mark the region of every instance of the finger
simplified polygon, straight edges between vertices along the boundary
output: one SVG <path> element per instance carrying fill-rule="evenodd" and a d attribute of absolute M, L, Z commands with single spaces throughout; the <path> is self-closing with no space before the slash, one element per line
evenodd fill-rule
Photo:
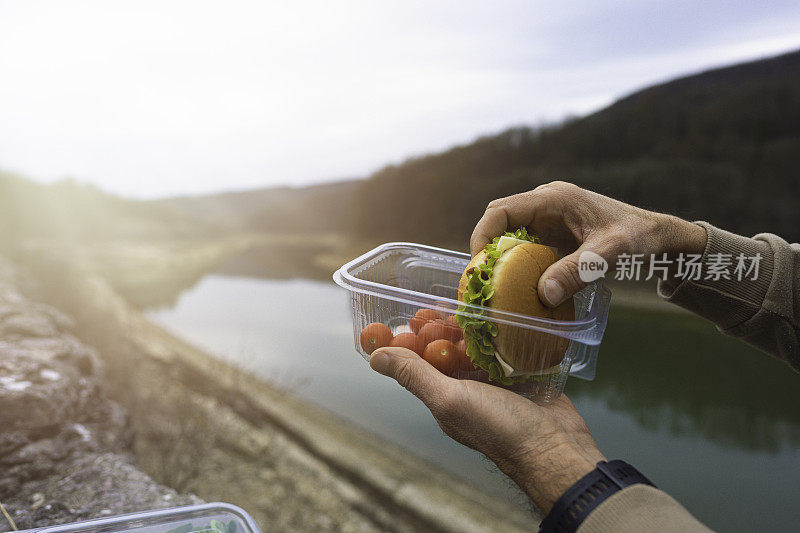
<path fill-rule="evenodd" d="M 578 261 L 580 249 L 562 258 L 547 268 L 539 280 L 538 287 L 540 298 L 545 304 L 551 307 L 556 307 L 587 285 L 579 278 Z"/>
<path fill-rule="evenodd" d="M 535 213 L 541 202 L 541 193 L 535 190 L 495 200 L 490 203 L 482 217 L 474 228 L 470 241 L 470 248 L 473 256 L 480 252 L 493 238 L 501 235 L 506 231 L 530 224 L 534 217 Z"/>
<path fill-rule="evenodd" d="M 441 373 L 431 365 L 412 351 L 404 348 L 394 347 L 375 350 L 370 358 L 370 366 L 379 373 L 395 379 L 398 383 L 425 403 L 431 410 L 440 403 L 443 394 L 452 384 L 453 380 Z"/>
<path fill-rule="evenodd" d="M 470 248 L 472 256 L 474 256 L 484 249 L 487 244 L 491 242 L 493 238 L 504 233 L 508 227 L 508 219 L 506 211 L 501 208 L 488 207 L 474 229 L 470 241 Z"/>
<path fill-rule="evenodd" d="M 580 267 L 581 255 L 588 252 L 593 252 L 596 256 L 588 258 L 594 261 L 597 255 L 606 261 L 606 272 L 609 265 L 614 263 L 617 253 L 611 244 L 596 245 L 592 242 L 585 242 L 574 252 L 560 259 L 548 267 L 540 277 L 538 284 L 538 292 L 543 303 L 551 307 L 556 307 L 585 287 L 591 279 L 585 281 L 581 278 Z"/>

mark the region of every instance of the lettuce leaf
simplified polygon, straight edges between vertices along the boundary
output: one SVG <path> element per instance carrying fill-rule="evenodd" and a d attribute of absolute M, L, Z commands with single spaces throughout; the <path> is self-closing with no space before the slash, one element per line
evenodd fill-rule
<path fill-rule="evenodd" d="M 456 315 L 456 320 L 464 332 L 467 348 L 467 355 L 475 366 L 488 372 L 490 380 L 507 386 L 531 380 L 544 381 L 550 376 L 523 376 L 507 377 L 495 355 L 493 340 L 498 334 L 497 325 L 480 317 L 485 315 L 485 310 L 468 309 L 463 305 L 458 308 L 458 313 L 469 313 L 474 316 Z M 463 296 L 463 303 L 487 308 L 494 292 L 492 284 L 492 275 L 496 261 L 503 254 L 496 249 L 500 236 L 496 238 L 484 248 L 487 255 L 486 262 L 475 267 L 467 273 L 467 288 Z M 514 232 L 505 232 L 505 236 L 540 244 L 539 237 L 527 233 L 527 228 L 523 227 Z"/>

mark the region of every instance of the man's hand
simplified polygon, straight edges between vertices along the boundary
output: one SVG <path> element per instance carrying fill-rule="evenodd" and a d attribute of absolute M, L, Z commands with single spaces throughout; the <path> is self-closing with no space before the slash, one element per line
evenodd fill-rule
<path fill-rule="evenodd" d="M 660 257 L 664 252 L 670 258 L 679 253 L 702 253 L 706 243 L 706 232 L 702 227 L 673 216 L 647 211 L 581 188 L 567 182 L 553 182 L 538 187 L 532 191 L 492 201 L 475 228 L 470 243 L 473 256 L 495 237 L 510 229 L 526 226 L 528 230 L 539 235 L 544 243 L 558 248 L 565 256 L 546 270 L 539 280 L 538 290 L 545 304 L 556 306 L 585 286 L 578 273 L 578 259 L 582 251 L 589 250 L 601 255 L 613 269 L 620 254 L 643 254 L 646 261 L 652 253 Z"/>
<path fill-rule="evenodd" d="M 402 348 L 382 348 L 375 351 L 370 358 L 370 366 L 379 373 L 391 377 L 425 403 L 444 432 L 457 441 L 484 454 L 523 489 L 544 513 L 548 513 L 557 499 L 574 483 L 594 468 L 596 463 L 604 458 L 598 449 L 584 421 L 566 396 L 562 396 L 550 405 L 542 406 L 502 388 L 470 380 L 457 380 L 444 375 L 412 351 Z"/>

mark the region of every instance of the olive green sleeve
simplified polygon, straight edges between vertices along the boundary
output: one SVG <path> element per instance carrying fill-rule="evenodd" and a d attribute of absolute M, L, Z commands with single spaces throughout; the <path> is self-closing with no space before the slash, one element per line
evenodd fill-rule
<path fill-rule="evenodd" d="M 721 332 L 741 340 L 767 353 L 783 360 L 800 372 L 800 244 L 790 244 L 776 235 L 760 234 L 750 238 L 724 231 L 704 222 L 697 222 L 707 230 L 707 243 L 702 258 L 702 278 L 697 280 L 684 280 L 676 286 L 659 281 L 658 292 L 661 297 L 713 322 Z M 741 253 L 744 257 L 760 257 L 757 276 L 753 280 L 753 273 L 743 276 L 729 275 L 728 279 L 705 279 L 710 262 L 720 254 L 729 255 L 735 260 Z"/>
<path fill-rule="evenodd" d="M 783 360 L 796 370 L 800 371 L 800 244 L 790 244 L 776 235 L 760 234 L 750 238 L 727 232 L 704 222 L 697 222 L 707 231 L 707 243 L 701 259 L 701 278 L 674 283 L 659 281 L 658 293 L 663 298 L 713 322 L 722 333 L 735 337 L 767 353 Z M 578 529 L 579 533 L 656 531 L 665 532 L 704 532 L 709 530 L 668 494 L 656 488 L 645 485 L 636 485 L 626 488 L 605 501 L 587 517 Z M 727 277 L 706 276 L 712 261 L 719 260 L 720 254 L 732 258 L 731 272 Z M 746 258 L 758 257 L 758 271 L 739 276 L 732 272 L 736 259 L 740 255 Z"/>
<path fill-rule="evenodd" d="M 649 485 L 637 484 L 628 487 L 610 497 L 596 508 L 583 522 L 576 533 L 608 533 L 643 532 L 648 531 L 664 533 L 690 533 L 711 531 L 694 517 L 674 499 L 664 492 Z"/>

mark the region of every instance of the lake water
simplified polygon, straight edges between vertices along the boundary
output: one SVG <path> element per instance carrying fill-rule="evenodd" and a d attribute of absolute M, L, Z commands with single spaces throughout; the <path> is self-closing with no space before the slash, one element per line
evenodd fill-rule
<path fill-rule="evenodd" d="M 568 380 L 566 391 L 588 423 L 602 451 L 609 459 L 622 458 L 633 464 L 712 528 L 728 531 L 796 531 L 800 522 L 800 378 L 784 364 L 717 333 L 712 326 L 692 316 L 612 307 L 607 332 L 600 353 L 596 381 Z M 422 404 L 392 381 L 375 373 L 354 349 L 348 293 L 330 282 L 303 280 L 271 280 L 210 275 L 181 295 L 173 308 L 149 311 L 149 317 L 192 343 L 367 428 L 484 488 L 519 502 L 520 508 L 528 508 L 524 497 L 486 458 L 446 438 Z"/>

